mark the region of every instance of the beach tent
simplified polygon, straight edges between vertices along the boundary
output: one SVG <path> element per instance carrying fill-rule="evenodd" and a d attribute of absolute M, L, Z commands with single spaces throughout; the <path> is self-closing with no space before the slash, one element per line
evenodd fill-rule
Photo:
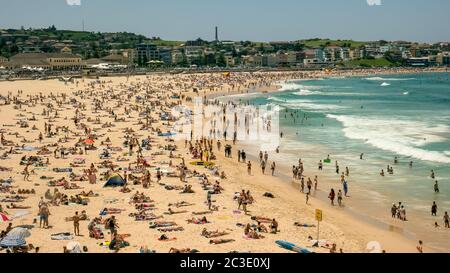
<path fill-rule="evenodd" d="M 0 222 L 8 222 L 10 220 L 8 216 L 4 213 L 0 212 Z"/>
<path fill-rule="evenodd" d="M 125 180 L 118 174 L 113 174 L 108 180 L 104 186 L 105 187 L 121 187 L 125 185 Z"/>

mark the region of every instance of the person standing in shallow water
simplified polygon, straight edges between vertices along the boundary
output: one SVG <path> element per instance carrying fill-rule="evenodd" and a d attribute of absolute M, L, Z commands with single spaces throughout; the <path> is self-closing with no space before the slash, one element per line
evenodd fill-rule
<path fill-rule="evenodd" d="M 438 208 L 435 201 L 434 201 L 431 208 L 431 215 L 433 216 L 437 216 L 437 210 Z"/>
<path fill-rule="evenodd" d="M 438 182 L 436 179 L 434 186 L 434 189 L 435 193 L 439 193 L 440 192 Z"/>
<path fill-rule="evenodd" d="M 448 214 L 448 212 L 445 212 L 443 219 L 444 221 L 445 228 L 450 228 L 450 218 Z"/>

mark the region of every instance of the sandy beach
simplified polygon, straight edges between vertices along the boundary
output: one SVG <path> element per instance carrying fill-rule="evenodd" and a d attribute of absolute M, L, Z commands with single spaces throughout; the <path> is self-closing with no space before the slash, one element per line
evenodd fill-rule
<path fill-rule="evenodd" d="M 26 236 L 27 250 L 14 250 L 35 252 L 62 253 L 69 242 L 76 242 L 89 253 L 137 253 L 141 250 L 151 250 L 158 253 L 198 251 L 204 253 L 224 253 L 233 251 L 258 253 L 273 252 L 292 252 L 278 246 L 275 241 L 284 240 L 318 253 L 342 252 L 347 253 L 365 253 L 384 250 L 389 253 L 406 252 L 416 253 L 417 242 L 398 233 L 369 223 L 341 208 L 335 207 L 315 197 L 316 193 L 327 193 L 329 189 L 320 187 L 310 195 L 308 205 L 304 195 L 292 181 L 290 172 L 277 169 L 272 177 L 269 164 L 264 176 L 259 166 L 258 155 L 250 153 L 247 157 L 253 164 L 250 176 L 245 162 L 238 162 L 237 150 L 251 150 L 239 142 L 220 140 L 220 150 L 216 139 L 191 141 L 175 140 L 171 134 L 166 134 L 176 120 L 170 113 L 174 106 L 183 105 L 192 108 L 192 97 L 201 96 L 211 100 L 219 96 L 257 92 L 276 92 L 282 80 L 365 75 L 411 73 L 411 70 L 362 70 L 343 72 L 291 72 L 212 74 L 153 74 L 145 76 L 111 77 L 97 79 L 75 79 L 68 83 L 57 80 L 10 81 L 0 82 L 0 130 L 2 135 L 0 168 L 0 203 L 2 212 L 9 220 L 0 222 L 0 231 L 22 226 L 29 229 L 30 236 Z M 317 234 L 315 209 L 323 210 L 323 220 L 320 224 L 320 247 L 313 247 Z M 106 182 L 118 174 L 127 183 L 118 187 L 104 187 Z M 238 204 L 242 190 L 249 191 L 247 213 Z M 74 234 L 74 215 L 82 215 L 83 210 L 88 219 L 79 219 L 79 237 Z M 116 216 L 117 234 L 112 236 L 107 226 L 112 215 Z M 48 211 L 49 228 L 40 228 L 40 216 Z M 111 239 L 122 244 L 122 248 L 112 249 L 108 247 Z M 195 161 L 211 162 L 210 167 L 191 165 Z M 225 144 L 231 146 L 231 157 L 224 157 Z M 278 225 L 276 233 L 270 233 L 274 218 Z M 319 174 L 307 169 L 304 176 L 313 177 Z M 202 160 L 206 151 L 211 160 Z M 425 245 L 424 252 L 435 251 Z M 99 214 L 106 208 L 108 212 L 104 216 Z M 273 198 L 263 196 L 267 193 L 273 194 Z M 105 236 L 90 237 L 101 233 Z"/>

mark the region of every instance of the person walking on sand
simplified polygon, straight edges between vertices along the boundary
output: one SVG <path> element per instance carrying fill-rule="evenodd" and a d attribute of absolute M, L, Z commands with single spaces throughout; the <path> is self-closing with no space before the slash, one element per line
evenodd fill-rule
<path fill-rule="evenodd" d="M 211 196 L 212 198 L 211 193 L 211 191 L 208 191 L 207 194 L 207 199 L 208 209 L 211 210 L 212 205 L 212 201 Z"/>
<path fill-rule="evenodd" d="M 307 182 L 308 194 L 312 193 L 311 192 L 312 186 L 312 182 L 309 176 Z"/>
<path fill-rule="evenodd" d="M 444 220 L 444 224 L 445 228 L 450 228 L 450 218 L 448 214 L 448 212 L 445 212 L 443 219 Z"/>
<path fill-rule="evenodd" d="M 419 242 L 419 244 L 416 248 L 419 253 L 423 253 L 423 243 L 420 239 Z"/>
<path fill-rule="evenodd" d="M 30 164 L 28 163 L 27 163 L 24 169 L 24 181 L 29 181 L 30 171 L 29 173 L 29 168 Z"/>
<path fill-rule="evenodd" d="M 316 175 L 314 179 L 314 191 L 317 191 L 318 187 L 318 176 Z"/>
<path fill-rule="evenodd" d="M 109 228 L 111 235 L 111 239 L 113 239 L 114 235 L 117 231 L 118 230 L 116 229 L 120 227 L 118 226 L 114 215 L 106 221 L 106 226 L 108 230 Z"/>
<path fill-rule="evenodd" d="M 345 179 L 343 182 L 343 188 L 345 197 L 348 197 L 348 183 Z"/>
<path fill-rule="evenodd" d="M 46 228 L 45 229 L 49 228 L 49 218 L 50 212 L 47 205 L 43 205 L 40 209 L 40 228 L 42 223 L 42 228 Z"/>
<path fill-rule="evenodd" d="M 252 165 L 250 161 L 248 161 L 247 166 L 248 175 L 251 175 L 251 171 Z"/>
<path fill-rule="evenodd" d="M 274 162 L 272 162 L 271 167 L 271 171 L 273 177 L 274 175 L 275 170 L 276 166 L 276 163 Z"/>
<path fill-rule="evenodd" d="M 266 162 L 267 161 L 262 160 L 261 163 L 262 174 L 264 175 L 265 174 Z"/>
<path fill-rule="evenodd" d="M 335 193 L 334 189 L 331 189 L 331 190 L 328 197 L 330 199 L 332 207 L 333 206 L 334 206 Z"/>
<path fill-rule="evenodd" d="M 342 206 L 342 198 L 343 200 L 342 192 L 340 189 L 338 192 L 338 202 L 339 206 Z"/>
<path fill-rule="evenodd" d="M 78 210 L 76 213 L 75 211 L 75 215 L 72 217 L 74 228 L 74 232 L 75 236 L 80 236 L 79 225 L 80 227 L 79 221 L 80 223 L 80 218 L 78 214 Z"/>

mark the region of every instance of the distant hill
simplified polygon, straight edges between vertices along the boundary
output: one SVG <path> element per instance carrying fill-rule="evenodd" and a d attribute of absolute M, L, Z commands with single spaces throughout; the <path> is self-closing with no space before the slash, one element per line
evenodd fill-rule
<path fill-rule="evenodd" d="M 331 46 L 352 47 L 359 47 L 367 44 L 371 42 L 369 41 L 361 41 L 345 40 L 341 40 L 321 39 L 318 38 L 314 39 L 299 40 L 296 42 L 303 44 L 307 47 L 320 47 Z"/>
<path fill-rule="evenodd" d="M 177 41 L 169 41 L 163 40 L 158 37 L 151 38 L 141 35 L 126 32 L 104 33 L 96 32 L 65 30 L 57 30 L 54 26 L 42 29 L 8 29 L 3 31 L 3 35 L 4 33 L 13 35 L 13 40 L 14 44 L 24 44 L 27 39 L 20 36 L 23 35 L 30 37 L 37 37 L 39 41 L 34 40 L 33 45 L 39 47 L 45 52 L 53 52 L 56 50 L 52 46 L 43 42 L 50 40 L 54 40 L 58 42 L 65 42 L 69 40 L 73 53 L 82 55 L 85 58 L 96 58 L 103 57 L 109 54 L 109 50 L 114 49 L 118 50 L 123 49 L 135 48 L 139 43 L 153 43 L 159 46 L 177 46 L 183 44 L 183 42 Z M 18 48 L 13 46 L 7 46 L 0 36 L 0 54 L 8 57 L 18 53 Z"/>

